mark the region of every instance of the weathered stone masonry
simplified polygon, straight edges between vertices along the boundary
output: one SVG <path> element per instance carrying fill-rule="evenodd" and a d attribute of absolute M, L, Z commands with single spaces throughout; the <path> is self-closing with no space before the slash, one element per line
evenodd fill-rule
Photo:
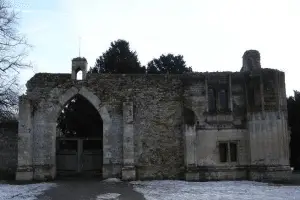
<path fill-rule="evenodd" d="M 18 157 L 17 180 L 34 180 L 54 179 L 56 175 L 55 143 L 56 139 L 56 120 L 63 106 L 76 94 L 80 94 L 92 103 L 102 117 L 103 123 L 103 178 L 114 177 L 119 177 L 125 180 L 144 179 L 160 179 L 164 178 L 173 179 L 201 180 L 240 179 L 260 180 L 267 178 L 275 178 L 282 179 L 290 172 L 289 163 L 289 138 L 287 128 L 287 116 L 284 73 L 273 69 L 261 69 L 259 53 L 255 51 L 247 51 L 244 55 L 242 72 L 191 73 L 179 75 L 86 74 L 86 59 L 79 58 L 72 60 L 72 74 L 57 74 L 39 73 L 27 82 L 27 94 L 20 97 Z M 83 80 L 76 80 L 76 74 L 79 69 L 83 70 Z M 220 146 L 228 144 L 228 149 L 222 153 Z M 225 163 L 220 156 L 225 152 L 226 159 Z"/>
<path fill-rule="evenodd" d="M 9 121 L 1 122 L 0 125 L 0 179 L 14 179 L 17 165 L 17 141 L 18 125 L 17 121 L 11 120 L 13 121 Z"/>

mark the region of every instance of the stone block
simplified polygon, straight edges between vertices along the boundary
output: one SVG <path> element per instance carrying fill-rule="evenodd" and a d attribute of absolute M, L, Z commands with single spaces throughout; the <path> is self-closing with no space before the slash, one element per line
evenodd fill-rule
<path fill-rule="evenodd" d="M 17 172 L 16 175 L 16 180 L 19 181 L 32 181 L 33 179 L 33 172 Z"/>
<path fill-rule="evenodd" d="M 200 179 L 199 172 L 186 172 L 185 175 L 185 180 L 188 181 L 199 181 Z"/>
<path fill-rule="evenodd" d="M 125 166 L 127 167 L 123 167 L 122 170 L 122 180 L 127 181 L 137 180 L 136 179 L 136 170 L 134 166 Z"/>
<path fill-rule="evenodd" d="M 56 168 L 56 167 L 48 165 L 41 165 L 37 166 L 34 166 L 34 171 L 33 176 L 34 180 L 43 181 L 47 181 L 55 179 L 56 171 L 55 172 Z"/>
<path fill-rule="evenodd" d="M 16 176 L 16 180 L 19 181 L 29 181 L 33 180 L 33 170 L 32 166 L 22 166 L 17 168 Z"/>
<path fill-rule="evenodd" d="M 104 164 L 102 168 L 102 175 L 103 179 L 111 178 L 114 177 L 121 178 L 121 171 L 122 167 L 121 164 Z"/>

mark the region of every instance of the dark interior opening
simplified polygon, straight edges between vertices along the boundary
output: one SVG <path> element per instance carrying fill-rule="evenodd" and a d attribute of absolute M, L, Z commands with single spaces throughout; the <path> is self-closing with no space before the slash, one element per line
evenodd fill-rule
<path fill-rule="evenodd" d="M 61 136 L 64 137 L 83 138 L 87 138 L 102 137 L 103 123 L 101 117 L 98 112 L 90 102 L 81 95 L 77 95 L 69 101 L 64 108 L 58 118 L 58 128 L 62 134 Z"/>
<path fill-rule="evenodd" d="M 56 146 L 56 162 L 57 176 L 61 178 L 67 177 L 94 178 L 102 178 L 103 150 L 103 122 L 99 113 L 91 103 L 81 95 L 76 95 L 66 104 L 57 120 L 57 130 L 58 130 Z"/>
<path fill-rule="evenodd" d="M 196 124 L 195 123 L 196 118 L 195 113 L 191 110 L 185 107 L 184 110 L 184 114 L 183 112 L 184 116 L 184 120 L 185 124 L 192 126 Z"/>
<path fill-rule="evenodd" d="M 227 143 L 219 143 L 219 148 L 220 162 L 227 162 L 228 157 L 227 159 L 228 146 Z"/>
<path fill-rule="evenodd" d="M 237 144 L 235 143 L 230 143 L 230 154 L 231 162 L 237 162 Z"/>

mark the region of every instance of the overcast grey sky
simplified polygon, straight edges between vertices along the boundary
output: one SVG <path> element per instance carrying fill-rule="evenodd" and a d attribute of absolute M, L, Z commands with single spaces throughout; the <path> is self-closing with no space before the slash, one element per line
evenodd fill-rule
<path fill-rule="evenodd" d="M 137 52 L 141 63 L 145 64 L 153 58 L 165 53 L 182 54 L 188 65 L 193 67 L 193 71 L 239 71 L 242 65 L 242 55 L 246 49 L 256 49 L 260 51 L 262 60 L 262 68 L 275 68 L 286 72 L 287 95 L 293 94 L 293 90 L 300 90 L 299 80 L 300 28 L 300 0 L 50 0 L 14 0 L 14 5 L 21 10 L 21 31 L 27 34 L 30 43 L 34 45 L 29 57 L 35 65 L 34 72 L 28 70 L 21 73 L 21 83 L 25 83 L 36 72 L 71 73 L 71 59 L 78 56 L 78 38 L 81 37 L 81 55 L 87 58 L 90 66 L 94 65 L 96 58 L 109 47 L 111 41 L 118 39 L 124 39 L 130 42 L 131 48 Z"/>

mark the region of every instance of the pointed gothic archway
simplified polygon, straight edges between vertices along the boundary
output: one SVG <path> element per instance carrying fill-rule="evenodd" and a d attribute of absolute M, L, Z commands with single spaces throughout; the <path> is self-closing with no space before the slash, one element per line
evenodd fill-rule
<path fill-rule="evenodd" d="M 105 106 L 101 102 L 99 98 L 85 87 L 78 89 L 76 87 L 72 87 L 66 91 L 62 94 L 56 89 L 52 90 L 49 95 L 50 98 L 40 103 L 38 107 L 40 107 L 35 111 L 34 120 L 34 129 L 33 148 L 37 150 L 33 150 L 33 169 L 34 167 L 33 179 L 39 180 L 43 177 L 49 177 L 53 179 L 57 176 L 56 171 L 57 167 L 56 158 L 56 148 L 57 124 L 57 120 L 61 112 L 64 107 L 74 96 L 79 95 L 88 101 L 97 111 L 101 117 L 103 124 L 103 136 L 102 161 L 103 175 L 105 178 L 105 171 L 104 166 L 107 162 L 105 157 L 108 147 L 106 139 L 111 126 L 111 119 Z"/>
<path fill-rule="evenodd" d="M 83 175 L 102 176 L 103 160 L 103 137 L 104 131 L 108 129 L 109 116 L 105 109 L 101 107 L 101 103 L 98 97 L 83 87 L 77 93 L 75 88 L 69 89 L 65 94 L 61 96 L 59 100 L 62 107 L 56 118 L 59 120 L 58 125 L 60 125 L 60 129 L 56 129 L 57 133 L 56 134 L 56 165 L 57 175 Z M 61 117 L 66 105 L 73 105 L 77 112 L 70 121 L 66 120 Z M 85 106 L 81 108 L 74 104 L 69 104 L 75 99 Z M 64 124 L 69 126 L 73 124 L 73 127 L 65 127 L 63 131 L 62 120 Z M 84 109 L 90 110 L 88 114 Z M 82 116 L 85 112 L 87 116 Z M 86 121 L 84 123 L 80 120 Z"/>
<path fill-rule="evenodd" d="M 73 98 L 69 100 L 62 110 L 57 120 L 56 155 L 56 166 L 57 176 L 63 177 L 65 176 L 88 177 L 86 176 L 101 177 L 102 175 L 103 149 L 103 122 L 99 113 L 91 103 L 84 97 L 80 94 L 76 94 Z"/>

